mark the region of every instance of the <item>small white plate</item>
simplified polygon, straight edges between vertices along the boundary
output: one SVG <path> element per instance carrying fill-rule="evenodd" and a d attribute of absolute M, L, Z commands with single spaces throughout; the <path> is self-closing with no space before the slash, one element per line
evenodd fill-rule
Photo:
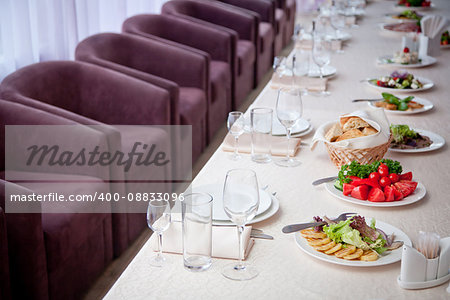
<path fill-rule="evenodd" d="M 256 216 L 249 222 L 246 225 L 254 224 L 268 219 L 274 215 L 276 214 L 279 209 L 280 206 L 279 201 L 276 197 L 272 196 L 271 195 L 272 203 L 269 209 L 263 213 Z M 220 226 L 229 226 L 236 225 L 233 223 L 229 220 L 225 221 L 213 220 L 213 225 Z"/>
<path fill-rule="evenodd" d="M 397 4 L 394 6 L 395 10 L 400 11 L 408 10 L 421 11 L 427 11 L 431 10 L 435 7 L 434 3 L 431 3 L 430 6 L 423 7 L 421 6 L 408 7 L 403 5 L 399 5 Z"/>
<path fill-rule="evenodd" d="M 393 17 L 399 15 L 399 13 L 396 14 L 386 14 L 385 16 L 386 22 L 393 23 L 403 23 L 412 22 L 416 23 L 417 21 L 418 20 L 410 19 L 401 19 Z"/>
<path fill-rule="evenodd" d="M 417 132 L 421 135 L 429 137 L 433 143 L 429 146 L 424 148 L 412 149 L 407 149 L 389 148 L 389 151 L 395 152 L 406 153 L 418 153 L 432 151 L 436 150 L 444 146 L 445 144 L 445 139 L 441 136 L 435 133 L 421 129 L 411 128 L 413 130 Z"/>
<path fill-rule="evenodd" d="M 443 49 L 450 49 L 450 44 L 446 44 L 448 45 L 442 45 L 440 46 L 442 50 Z"/>
<path fill-rule="evenodd" d="M 334 187 L 334 181 L 328 182 L 325 185 L 328 192 L 335 197 L 341 200 L 355 204 L 366 206 L 375 207 L 392 207 L 408 205 L 417 202 L 425 197 L 426 191 L 425 187 L 419 182 L 417 187 L 415 191 L 410 195 L 399 201 L 385 202 L 373 202 L 366 200 L 361 200 L 351 197 L 344 195 L 342 191 L 338 190 Z"/>
<path fill-rule="evenodd" d="M 302 133 L 306 131 L 310 128 L 310 123 L 306 120 L 303 119 L 299 119 L 292 129 L 292 134 L 298 134 Z M 281 124 L 276 116 L 273 118 L 272 129 L 272 135 L 286 135 L 286 131 L 285 127 Z"/>
<path fill-rule="evenodd" d="M 388 61 L 393 59 L 393 56 L 389 55 L 384 55 L 386 56 L 382 56 L 377 59 L 377 64 L 381 66 L 386 66 L 400 68 L 419 68 L 428 66 L 432 65 L 437 62 L 437 59 L 433 57 L 429 56 L 424 57 L 420 62 L 413 64 L 403 64 L 390 62 Z"/>
<path fill-rule="evenodd" d="M 401 260 L 402 254 L 402 247 L 391 251 L 386 251 L 377 261 L 369 261 L 347 260 L 335 257 L 334 255 L 328 255 L 316 250 L 307 243 L 306 239 L 301 236 L 300 232 L 296 232 L 294 236 L 296 242 L 300 249 L 309 255 L 323 261 L 339 265 L 357 267 L 367 267 L 380 266 L 394 263 Z M 394 234 L 396 241 L 403 241 L 405 245 L 411 246 L 412 244 L 408 236 L 401 230 L 391 225 L 378 220 L 376 220 L 376 227 L 389 235 Z M 371 218 L 365 217 L 366 222 L 370 222 Z"/>
<path fill-rule="evenodd" d="M 396 23 L 390 22 L 392 23 L 382 23 L 378 24 L 381 30 L 382 31 L 386 33 L 392 34 L 398 36 L 409 34 L 416 31 L 413 30 L 407 31 L 392 30 L 394 29 L 389 28 L 390 26 L 404 24 L 410 24 L 408 23 L 415 24 L 412 22 L 400 22 Z"/>
<path fill-rule="evenodd" d="M 335 75 L 337 71 L 338 70 L 334 67 L 328 65 L 323 68 L 323 77 L 331 77 Z M 311 67 L 310 65 L 310 70 L 308 74 L 308 78 L 309 77 L 315 78 L 320 77 L 320 71 L 318 66 L 314 64 Z"/>
<path fill-rule="evenodd" d="M 389 110 L 385 109 L 386 113 L 403 115 L 407 115 L 420 113 L 431 110 L 434 106 L 431 102 L 425 99 L 416 97 L 412 100 L 423 105 L 425 106 L 421 107 L 423 108 L 404 111 L 396 110 Z M 374 108 L 378 108 L 375 104 L 374 102 L 368 102 L 368 105 Z"/>
<path fill-rule="evenodd" d="M 222 221 L 229 221 L 229 217 L 226 214 L 223 208 L 223 199 L 222 195 L 223 191 L 223 185 L 219 184 L 208 184 L 210 185 L 205 185 L 193 187 L 193 192 L 201 192 L 210 194 L 213 198 L 213 220 Z M 260 198 L 260 202 L 257 213 L 257 216 L 267 211 L 270 207 L 272 203 L 272 199 L 268 193 L 260 189 L 259 192 Z"/>
<path fill-rule="evenodd" d="M 350 40 L 352 37 L 353 36 L 349 33 L 344 31 L 345 32 L 340 32 L 340 35 L 336 37 L 335 35 L 328 35 L 327 34 L 326 39 L 331 40 L 338 40 L 344 42 Z"/>
<path fill-rule="evenodd" d="M 423 84 L 423 88 L 413 89 L 401 89 L 384 87 L 376 86 L 378 85 L 372 83 L 371 80 L 377 80 L 377 78 L 373 78 L 369 79 L 366 81 L 368 85 L 382 91 L 394 92 L 393 91 L 400 93 L 408 93 L 424 91 L 430 89 L 434 86 L 434 83 L 429 79 L 417 76 L 414 78 L 416 78 Z"/>

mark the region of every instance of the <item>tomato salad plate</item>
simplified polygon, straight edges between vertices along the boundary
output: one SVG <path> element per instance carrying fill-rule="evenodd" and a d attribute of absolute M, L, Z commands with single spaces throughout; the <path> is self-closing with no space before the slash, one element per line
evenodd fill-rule
<path fill-rule="evenodd" d="M 402 246 L 405 245 L 411 246 L 411 241 L 405 233 L 396 227 L 384 222 L 371 218 L 355 215 L 348 219 L 337 223 L 328 222 L 323 226 L 302 230 L 295 233 L 294 237 L 299 248 L 307 254 L 320 260 L 330 263 L 340 265 L 356 267 L 369 267 L 386 265 L 400 261 L 402 254 Z M 329 220 L 325 215 L 323 219 L 319 217 L 314 217 L 315 221 Z"/>
<path fill-rule="evenodd" d="M 373 87 L 382 91 L 404 93 L 408 92 L 409 93 L 423 91 L 430 89 L 435 85 L 430 79 L 416 76 L 410 73 L 401 71 L 394 71 L 388 76 L 383 76 L 376 78 L 372 78 L 365 80 L 369 86 Z"/>
<path fill-rule="evenodd" d="M 375 207 L 392 207 L 408 205 L 419 201 L 424 198 L 426 191 L 425 187 L 420 183 L 413 180 L 413 176 L 412 172 L 402 173 L 402 167 L 399 162 L 388 159 L 383 159 L 369 164 L 362 165 L 355 161 L 349 164 L 342 166 L 336 181 L 326 183 L 326 188 L 329 193 L 335 197 L 341 200 L 359 205 Z"/>

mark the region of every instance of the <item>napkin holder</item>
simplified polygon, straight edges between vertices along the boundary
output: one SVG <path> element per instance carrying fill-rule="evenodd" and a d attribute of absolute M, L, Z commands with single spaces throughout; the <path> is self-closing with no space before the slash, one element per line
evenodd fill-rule
<path fill-rule="evenodd" d="M 403 245 L 402 259 L 401 262 L 401 271 L 397 281 L 400 286 L 405 289 L 421 289 L 433 287 L 444 283 L 450 280 L 450 274 L 449 270 L 450 260 L 450 237 L 448 237 L 440 240 L 440 255 L 433 259 L 428 259 L 421 253 L 415 249 L 407 245 Z"/>
<path fill-rule="evenodd" d="M 419 37 L 419 48 L 418 55 L 419 53 L 419 58 L 423 59 L 424 57 L 431 56 L 435 57 L 440 55 L 440 43 L 441 35 L 438 35 L 434 38 L 430 38 L 424 35 L 425 34 L 420 34 Z"/>

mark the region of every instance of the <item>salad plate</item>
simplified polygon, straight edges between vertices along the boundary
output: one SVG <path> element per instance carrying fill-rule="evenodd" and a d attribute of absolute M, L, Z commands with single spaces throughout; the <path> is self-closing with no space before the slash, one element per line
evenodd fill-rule
<path fill-rule="evenodd" d="M 424 105 L 422 106 L 424 107 L 415 109 L 402 111 L 398 110 L 393 110 L 385 109 L 385 112 L 390 114 L 407 115 L 421 113 L 431 110 L 434 106 L 430 101 L 422 98 L 417 98 L 416 96 L 413 100 L 418 103 Z M 378 108 L 375 104 L 375 102 L 374 102 L 368 101 L 370 102 L 367 102 L 370 107 L 374 108 Z"/>
<path fill-rule="evenodd" d="M 223 184 L 210 184 L 208 185 L 197 186 L 193 188 L 193 192 L 199 192 L 206 193 L 210 194 L 213 198 L 213 221 L 229 221 L 229 217 L 226 214 L 223 208 L 223 199 L 222 195 L 223 191 Z M 257 216 L 262 214 L 266 212 L 270 208 L 272 204 L 272 199 L 269 194 L 265 191 L 260 189 L 259 192 L 260 198 L 260 202 L 257 213 Z"/>
<path fill-rule="evenodd" d="M 387 254 L 381 256 L 378 260 L 374 261 L 344 260 L 346 259 L 337 258 L 333 255 L 328 255 L 324 253 L 320 252 L 316 250 L 308 244 L 306 239 L 301 236 L 300 232 L 296 232 L 294 236 L 295 241 L 299 248 L 307 254 L 313 257 L 326 262 L 339 265 L 357 267 L 369 267 L 380 266 L 394 263 L 400 261 L 402 256 L 402 247 L 391 251 Z M 402 241 L 406 245 L 411 246 L 412 244 L 410 238 L 402 231 L 394 226 L 384 222 L 376 220 L 376 227 L 384 232 L 389 235 L 394 234 L 396 241 Z M 364 217 L 368 221 L 373 218 Z"/>
<path fill-rule="evenodd" d="M 337 190 L 334 186 L 334 181 L 325 183 L 326 190 L 335 197 L 339 199 L 347 202 L 364 206 L 377 207 L 392 207 L 403 206 L 411 204 L 419 201 L 425 197 L 426 191 L 424 185 L 419 182 L 415 191 L 410 195 L 399 201 L 385 202 L 373 202 L 366 200 L 360 200 L 352 197 L 346 196 L 341 192 L 343 191 Z"/>
<path fill-rule="evenodd" d="M 404 10 L 409 9 L 417 11 L 427 11 L 431 10 L 435 7 L 434 3 L 430 3 L 430 5 L 428 6 L 412 6 L 408 7 L 404 5 L 399 5 L 397 4 L 394 6 L 395 10 L 399 11 L 403 11 Z"/>
<path fill-rule="evenodd" d="M 330 40 L 338 40 L 344 42 L 349 40 L 353 37 L 352 36 L 350 33 L 346 32 L 340 32 L 339 36 L 331 35 L 327 35 L 326 38 Z"/>
<path fill-rule="evenodd" d="M 334 67 L 328 65 L 323 68 L 323 77 L 331 77 L 335 75 L 337 71 L 338 70 Z M 319 69 L 316 65 L 312 65 L 314 66 L 311 66 L 309 71 L 308 76 L 309 77 L 315 78 L 320 77 L 320 73 Z"/>
<path fill-rule="evenodd" d="M 379 86 L 376 84 L 377 78 L 371 78 L 367 80 L 366 81 L 368 85 L 382 91 L 385 91 L 390 92 L 395 91 L 401 93 L 409 93 L 423 91 L 430 89 L 434 86 L 434 83 L 429 79 L 417 76 L 415 78 L 419 80 L 423 85 L 421 88 L 413 89 L 409 88 L 409 89 L 392 88 Z"/>
<path fill-rule="evenodd" d="M 445 139 L 441 136 L 433 132 L 421 129 L 411 128 L 413 130 L 417 132 L 421 135 L 429 137 L 432 142 L 430 146 L 422 148 L 414 149 L 407 149 L 389 148 L 388 150 L 393 152 L 406 153 L 417 153 L 433 151 L 438 149 L 444 146 L 445 144 Z"/>
<path fill-rule="evenodd" d="M 280 206 L 279 201 L 276 196 L 271 196 L 269 195 L 271 199 L 271 204 L 269 208 L 265 212 L 255 216 L 253 219 L 246 224 L 247 225 L 255 224 L 256 223 L 261 222 L 270 218 L 274 215 L 276 214 L 279 209 Z M 214 220 L 213 218 L 213 225 L 218 226 L 225 226 L 236 225 L 233 223 L 228 219 L 224 221 L 220 220 Z"/>
<path fill-rule="evenodd" d="M 392 23 L 380 23 L 379 26 L 382 31 L 388 33 L 399 35 L 404 35 L 413 32 L 417 32 L 420 30 L 420 26 L 419 26 L 414 22 L 400 22 L 394 23 L 390 22 Z"/>
<path fill-rule="evenodd" d="M 400 68 L 419 68 L 428 66 L 432 65 L 437 62 L 437 59 L 433 57 L 429 56 L 427 56 L 423 58 L 419 62 L 415 63 L 410 63 L 406 64 L 398 63 L 393 62 L 393 56 L 391 55 L 384 55 L 386 56 L 382 56 L 377 59 L 377 64 L 383 66 L 388 66 Z"/>

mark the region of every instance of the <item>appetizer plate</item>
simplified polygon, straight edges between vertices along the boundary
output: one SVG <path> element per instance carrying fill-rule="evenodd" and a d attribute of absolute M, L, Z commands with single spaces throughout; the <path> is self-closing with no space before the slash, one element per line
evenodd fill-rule
<path fill-rule="evenodd" d="M 335 35 L 327 35 L 326 38 L 330 40 L 338 40 L 344 42 L 349 40 L 353 37 L 352 36 L 350 33 L 346 32 L 340 32 L 339 36 L 336 37 Z"/>
<path fill-rule="evenodd" d="M 398 13 L 396 14 L 386 14 L 385 16 L 386 22 L 393 23 L 402 23 L 411 22 L 416 23 L 417 21 L 418 20 L 410 19 L 406 19 L 395 18 L 395 16 L 399 15 Z"/>
<path fill-rule="evenodd" d="M 300 134 L 305 132 L 311 127 L 309 122 L 308 121 L 303 119 L 299 119 L 292 129 L 292 134 Z M 286 135 L 286 131 L 285 127 L 281 124 L 276 116 L 273 118 L 272 129 L 272 135 Z"/>
<path fill-rule="evenodd" d="M 386 56 L 382 56 L 377 59 L 377 64 L 383 66 L 387 66 L 399 68 L 419 68 L 429 66 L 437 62 L 437 59 L 433 57 L 429 56 L 424 57 L 420 62 L 413 64 L 405 64 L 389 62 L 389 61 L 393 59 L 393 56 L 389 55 L 384 55 Z"/>
<path fill-rule="evenodd" d="M 213 220 L 222 221 L 229 221 L 229 217 L 226 214 L 223 208 L 223 197 L 222 199 L 223 185 L 221 184 L 211 184 L 207 185 L 198 186 L 193 188 L 193 192 L 201 192 L 210 194 L 213 198 Z M 272 200 L 269 194 L 265 191 L 260 189 L 259 192 L 260 198 L 260 202 L 257 213 L 257 216 L 264 213 L 270 208 L 272 204 Z"/>
<path fill-rule="evenodd" d="M 405 35 L 416 31 L 412 29 L 411 28 L 415 23 L 411 22 L 400 22 L 394 23 L 390 22 L 392 23 L 380 23 L 379 26 L 381 30 L 381 31 L 392 34 L 397 35 Z M 389 28 L 393 26 L 399 27 L 399 26 L 403 27 L 407 27 L 410 29 L 406 31 L 396 30 L 392 29 L 394 28 Z"/>
<path fill-rule="evenodd" d="M 346 266 L 359 267 L 367 267 L 380 266 L 390 264 L 397 262 L 401 260 L 402 252 L 402 247 L 394 250 L 385 252 L 385 254 L 380 257 L 375 261 L 361 261 L 355 260 L 355 261 L 338 258 L 333 255 L 328 255 L 324 253 L 320 252 L 316 250 L 307 243 L 306 239 L 301 236 L 300 232 L 296 232 L 294 236 L 296 242 L 300 249 L 309 255 L 323 261 L 334 264 Z M 380 229 L 389 235 L 394 233 L 395 237 L 395 241 L 403 241 L 405 245 L 411 246 L 412 244 L 410 239 L 404 232 L 397 228 L 391 225 L 378 220 L 376 220 L 376 227 Z M 365 217 L 366 222 L 369 222 L 372 218 Z"/>
<path fill-rule="evenodd" d="M 334 67 L 328 65 L 323 68 L 323 77 L 331 77 L 335 75 L 337 71 L 338 70 Z M 320 73 L 319 68 L 315 65 L 314 65 L 310 67 L 310 72 L 309 70 L 308 77 L 310 77 L 315 78 L 320 77 Z"/>
<path fill-rule="evenodd" d="M 416 97 L 412 100 L 414 101 L 423 105 L 424 105 L 422 108 L 405 111 L 393 110 L 389 110 L 385 109 L 386 113 L 403 115 L 407 115 L 420 113 L 431 110 L 434 106 L 431 102 L 425 99 Z M 378 108 L 375 104 L 374 102 L 368 102 L 368 105 L 373 108 Z"/>
<path fill-rule="evenodd" d="M 433 143 L 429 146 L 424 148 L 412 149 L 407 149 L 389 148 L 388 150 L 393 152 L 408 153 L 418 153 L 432 151 L 436 150 L 444 146 L 445 144 L 445 139 L 441 136 L 435 133 L 425 130 L 421 129 L 411 128 L 413 130 L 417 132 L 421 135 L 429 137 Z"/>
<path fill-rule="evenodd" d="M 342 191 L 337 190 L 334 186 L 334 181 L 325 183 L 325 185 L 328 192 L 335 197 L 341 200 L 355 204 L 366 206 L 375 207 L 392 207 L 408 205 L 419 201 L 425 197 L 426 191 L 424 185 L 419 182 L 417 187 L 415 191 L 410 195 L 399 201 L 385 202 L 373 202 L 366 200 L 361 200 L 351 197 L 344 195 Z"/>
<path fill-rule="evenodd" d="M 279 209 L 280 206 L 279 201 L 275 196 L 270 196 L 272 201 L 271 205 L 268 210 L 267 210 L 263 213 L 256 216 L 250 221 L 245 225 L 247 225 L 254 224 L 268 219 L 274 215 L 276 214 Z M 213 225 L 220 226 L 234 226 L 236 225 L 229 220 L 223 221 L 217 220 L 213 220 Z"/>
<path fill-rule="evenodd" d="M 408 10 L 408 9 L 416 11 L 428 11 L 434 8 L 435 7 L 434 3 L 431 3 L 430 6 L 423 7 L 421 6 L 407 7 L 403 5 L 399 5 L 397 4 L 394 6 L 395 10 L 400 11 Z"/>
<path fill-rule="evenodd" d="M 441 49 L 450 49 L 450 44 L 446 44 L 448 45 L 440 45 Z"/>
<path fill-rule="evenodd" d="M 394 92 L 403 93 L 409 93 L 423 91 L 430 89 L 434 86 L 434 83 L 429 79 L 417 76 L 416 78 L 423 84 L 423 88 L 413 89 L 400 89 L 384 87 L 377 86 L 377 85 L 372 83 L 371 80 L 377 80 L 377 78 L 371 78 L 366 81 L 368 85 L 382 91 L 391 92 L 396 91 Z"/>

